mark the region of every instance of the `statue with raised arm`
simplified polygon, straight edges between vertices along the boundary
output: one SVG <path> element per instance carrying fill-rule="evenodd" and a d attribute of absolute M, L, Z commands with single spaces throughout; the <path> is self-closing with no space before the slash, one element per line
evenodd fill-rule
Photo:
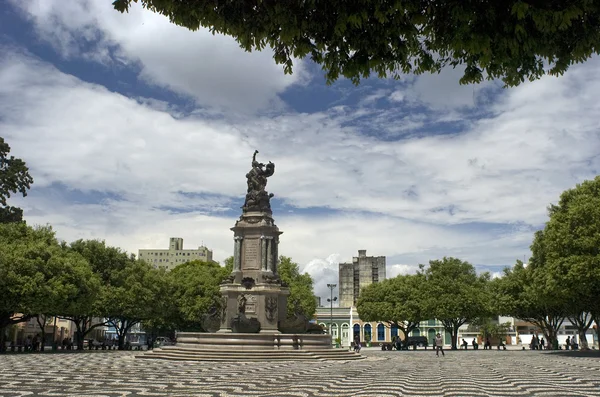
<path fill-rule="evenodd" d="M 274 195 L 266 192 L 267 178 L 274 174 L 275 164 L 269 161 L 266 165 L 256 160 L 256 156 L 259 152 L 255 150 L 252 160 L 252 169 L 246 174 L 247 182 L 247 192 L 245 202 L 243 208 L 244 211 L 266 211 L 271 212 L 270 203 L 270 199 Z"/>

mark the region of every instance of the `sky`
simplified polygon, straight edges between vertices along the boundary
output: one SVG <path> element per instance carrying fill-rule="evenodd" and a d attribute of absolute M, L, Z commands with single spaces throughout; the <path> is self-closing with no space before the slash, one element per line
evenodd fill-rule
<path fill-rule="evenodd" d="M 338 283 L 338 265 L 366 249 L 368 255 L 387 256 L 387 277 L 416 272 L 418 264 L 448 256 L 458 257 L 494 274 L 528 256 L 533 233 L 545 225 L 548 204 L 557 202 L 561 192 L 600 174 L 600 58 L 572 67 L 561 77 L 548 76 L 506 90 L 498 80 L 464 86 L 457 83 L 463 71 L 449 68 L 435 75 L 407 75 L 399 80 L 371 78 L 356 86 L 343 79 L 327 86 L 322 69 L 307 59 L 296 59 L 292 76 L 273 61 L 271 49 L 248 54 L 231 38 L 200 30 L 195 33 L 169 23 L 166 18 L 134 4 L 128 15 L 113 10 L 110 1 L 0 0 L 0 135 L 12 146 L 11 154 L 26 161 L 35 180 L 27 198 L 13 197 L 9 203 L 23 208 L 28 224 L 51 224 L 60 240 L 99 239 L 137 255 L 138 249 L 168 248 L 168 237 L 183 237 L 185 249 L 204 245 L 213 250 L 215 260 L 222 261 L 233 253 L 233 225 L 241 213 L 253 151 L 259 150 L 258 160 L 277 164 L 268 183 L 274 218 L 282 234 L 279 253 L 290 257 L 314 278 L 316 295 L 329 297 L 328 283 Z"/>

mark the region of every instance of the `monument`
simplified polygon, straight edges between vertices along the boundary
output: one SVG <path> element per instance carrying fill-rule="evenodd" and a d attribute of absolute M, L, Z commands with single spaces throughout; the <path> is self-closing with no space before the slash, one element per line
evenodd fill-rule
<path fill-rule="evenodd" d="M 271 162 L 265 165 L 256 159 L 258 151 L 254 151 L 250 171 L 246 174 L 247 190 L 241 216 L 232 229 L 234 236 L 234 261 L 232 273 L 222 282 L 220 289 L 221 297 L 220 307 L 216 307 L 204 316 L 203 326 L 208 332 L 178 332 L 176 345 L 153 350 L 136 357 L 181 360 L 263 360 L 318 359 L 357 359 L 362 358 L 359 354 L 343 349 L 333 349 L 331 335 L 325 334 L 321 327 L 313 324 L 301 313 L 287 318 L 287 302 L 290 291 L 278 275 L 279 238 L 282 233 L 274 223 L 270 200 L 274 195 L 266 191 L 267 180 L 275 173 L 275 165 Z"/>
<path fill-rule="evenodd" d="M 246 175 L 247 183 L 247 191 L 241 217 L 231 229 L 234 234 L 234 264 L 232 273 L 221 287 L 222 301 L 221 328 L 219 332 L 278 332 L 278 322 L 285 319 L 289 290 L 282 282 L 277 273 L 279 237 L 282 233 L 275 224 L 272 215 L 270 199 L 274 196 L 266 191 L 267 180 L 275 173 L 275 165 L 271 162 L 265 165 L 255 159 L 259 151 L 254 151 L 251 169 Z M 253 324 L 252 319 L 256 320 Z"/>

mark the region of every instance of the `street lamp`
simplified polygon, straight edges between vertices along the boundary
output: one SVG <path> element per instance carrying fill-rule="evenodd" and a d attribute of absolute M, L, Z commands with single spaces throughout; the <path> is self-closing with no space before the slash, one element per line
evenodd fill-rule
<path fill-rule="evenodd" d="M 330 303 L 330 323 L 329 332 L 331 336 L 332 334 L 333 312 L 333 302 L 337 301 L 337 297 L 333 297 L 333 290 L 336 288 L 337 284 L 327 284 L 327 286 L 330 290 L 330 296 L 331 297 L 326 300 Z"/>

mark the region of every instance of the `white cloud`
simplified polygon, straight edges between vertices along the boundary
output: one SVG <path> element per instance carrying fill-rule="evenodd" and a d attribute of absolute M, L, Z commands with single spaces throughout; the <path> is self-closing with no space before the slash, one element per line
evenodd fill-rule
<path fill-rule="evenodd" d="M 396 90 L 389 95 L 389 100 L 393 102 L 402 102 L 405 98 L 405 93 L 400 90 Z"/>
<path fill-rule="evenodd" d="M 394 264 L 390 265 L 388 264 L 386 270 L 387 278 L 393 278 L 399 275 L 403 275 L 414 274 L 419 270 L 419 264 Z"/>
<path fill-rule="evenodd" d="M 424 74 L 416 76 L 413 84 L 407 87 L 404 93 L 398 92 L 396 96 L 403 94 L 403 98 L 418 101 L 430 107 L 435 110 L 444 110 L 476 107 L 480 101 L 486 101 L 485 95 L 486 91 L 499 86 L 499 83 L 487 81 L 477 84 L 462 85 L 458 82 L 464 74 L 464 67 L 446 67 L 438 74 Z"/>
<path fill-rule="evenodd" d="M 488 117 L 472 123 L 460 133 L 384 142 L 344 124 L 350 117 L 340 108 L 313 114 L 284 113 L 272 118 L 236 115 L 224 120 L 204 117 L 204 112 L 176 120 L 163 103 L 128 98 L 65 74 L 33 57 L 7 49 L 0 63 L 0 134 L 12 145 L 14 155 L 26 160 L 36 180 L 31 196 L 14 204 L 23 206 L 30 223 L 51 223 L 65 240 L 97 237 L 130 251 L 166 245 L 170 236 L 183 237 L 187 246 L 205 244 L 214 249 L 217 261 L 230 255 L 232 248 L 230 228 L 235 219 L 208 216 L 209 211 L 223 207 L 238 208 L 245 189 L 245 177 L 254 148 L 260 149 L 260 159 L 276 162 L 276 171 L 267 188 L 277 199 L 298 207 L 326 207 L 342 210 L 326 216 L 274 215 L 283 232 L 281 254 L 290 256 L 314 276 L 318 295 L 327 296 L 323 287 L 337 271 L 336 264 L 356 254 L 357 249 L 367 249 L 369 254 L 388 256 L 388 275 L 410 272 L 410 266 L 449 254 L 479 264 L 512 264 L 529 244 L 532 225 L 537 226 L 546 219 L 546 204 L 557 200 L 561 191 L 600 170 L 598 120 L 600 112 L 600 71 L 597 58 L 573 69 L 559 80 L 551 77 L 505 92 Z M 59 196 L 45 195 L 43 188 L 59 184 L 86 192 L 109 192 L 120 196 L 121 201 L 108 199 L 99 204 L 74 204 Z M 528 224 L 507 232 L 484 228 L 456 227 L 467 222 Z M 174 214 L 159 207 L 188 208 L 188 214 Z M 177 192 L 193 192 L 198 197 L 183 196 Z"/>
<path fill-rule="evenodd" d="M 179 120 L 156 108 L 108 91 L 103 87 L 81 82 L 29 57 L 12 53 L 2 61 L 0 74 L 3 124 L 1 130 L 27 158 L 36 175 L 37 187 L 60 181 L 72 188 L 117 192 L 128 198 L 163 205 L 182 204 L 178 191 L 216 194 L 237 197 L 243 194 L 243 176 L 254 148 L 261 148 L 260 157 L 277 163 L 277 174 L 269 183 L 269 189 L 290 204 L 301 207 L 324 207 L 370 211 L 422 221 L 447 224 L 470 222 L 524 222 L 537 225 L 544 221 L 546 204 L 557 200 L 559 193 L 598 169 L 600 138 L 596 125 L 600 101 L 583 100 L 567 94 L 568 84 L 587 78 L 582 99 L 600 92 L 600 78 L 594 68 L 597 60 L 591 61 L 585 69 L 559 79 L 547 78 L 530 85 L 529 90 L 538 90 L 549 100 L 533 102 L 522 99 L 527 87 L 513 91 L 495 108 L 497 115 L 474 123 L 471 129 L 461 134 L 423 137 L 394 142 L 385 142 L 359 134 L 351 127 L 341 127 L 344 119 L 336 113 L 296 114 L 234 120 L 208 120 L 193 116 Z"/>
<path fill-rule="evenodd" d="M 271 50 L 246 54 L 232 38 L 221 35 L 212 35 L 206 28 L 193 32 L 170 23 L 166 17 L 145 10 L 137 3 L 133 3 L 128 14 L 122 14 L 114 10 L 110 1 L 83 0 L 70 3 L 68 7 L 61 0 L 35 0 L 27 1 L 11 0 L 34 24 L 39 37 L 54 47 L 66 58 L 80 57 L 118 69 L 126 65 L 139 65 L 141 78 L 152 84 L 170 89 L 177 93 L 191 96 L 201 105 L 243 111 L 252 111 L 277 108 L 283 106 L 277 95 L 291 85 L 303 79 L 303 67 L 301 62 L 296 62 L 294 76 L 284 75 L 282 66 L 274 63 Z"/>

